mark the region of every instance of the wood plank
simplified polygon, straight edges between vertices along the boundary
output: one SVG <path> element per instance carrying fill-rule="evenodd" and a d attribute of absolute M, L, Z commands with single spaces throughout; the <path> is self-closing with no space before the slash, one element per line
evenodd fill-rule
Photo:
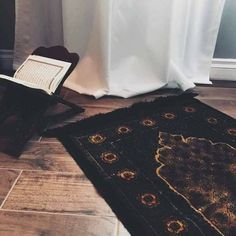
<path fill-rule="evenodd" d="M 11 188 L 18 176 L 19 176 L 20 172 L 21 171 L 12 170 L 8 170 L 0 169 L 0 205 L 1 205 Z"/>
<path fill-rule="evenodd" d="M 128 236 L 129 234 L 120 222 L 116 228 L 116 235 L 114 229 L 113 214 L 111 210 L 99 195 L 67 152 L 57 139 L 42 139 L 41 142 L 30 142 L 19 160 L 15 159 L 0 153 L 0 168 L 26 169 L 7 199 L 0 213 L 0 235 L 41 235 L 105 235 Z M 86 108 L 86 112 L 60 123 L 60 125 L 76 121 L 100 113 L 106 113 L 118 108 L 129 106 L 136 102 L 147 100 L 148 101 L 152 100 L 156 97 L 177 94 L 174 90 L 167 93 L 162 91 L 152 93 L 128 99 L 108 97 L 97 100 L 92 97 L 81 95 L 70 91 L 66 93 L 67 98 Z M 207 104 L 231 116 L 236 117 L 236 88 L 226 88 L 202 87 L 196 87 L 199 92 L 198 98 Z M 0 202 L 4 199 L 19 173 L 17 170 L 4 170 L 0 171 Z M 59 106 L 51 113 L 63 111 L 63 107 Z M 4 212 L 10 210 L 22 212 Z M 41 212 L 49 212 L 53 214 L 46 214 Z M 61 173 L 63 172 L 74 172 L 72 173 Z M 36 211 L 32 213 L 25 211 Z"/>
<path fill-rule="evenodd" d="M 68 236 L 114 236 L 115 226 L 115 222 L 116 220 L 112 217 L 79 216 L 66 215 L 48 214 L 25 213 L 16 212 L 0 211 L 0 235 L 3 236 Z"/>
<path fill-rule="evenodd" d="M 130 98 L 126 98 L 126 99 L 118 97 L 112 96 L 107 96 L 97 99 L 91 96 L 81 95 L 77 93 L 70 90 L 68 90 L 65 96 L 65 98 L 79 105 L 84 106 L 88 105 L 91 106 L 111 108 L 115 108 L 122 107 L 135 102 L 138 102 L 145 99 L 150 98 L 164 96 L 170 95 L 174 95 L 178 94 L 181 90 L 173 89 L 162 89 L 149 93 L 137 96 Z"/>
<path fill-rule="evenodd" d="M 23 210 L 52 212 L 67 213 L 78 214 L 93 215 L 112 216 L 114 215 L 110 208 L 102 198 L 98 194 L 95 189 L 87 180 L 82 178 L 81 175 L 66 173 L 59 173 L 43 171 L 28 171 L 22 173 L 17 183 L 11 192 L 3 206 L 4 209 Z"/>
<path fill-rule="evenodd" d="M 118 221 L 118 225 L 117 236 L 131 236 L 129 232 L 127 230 L 120 221 L 119 223 Z"/>
<path fill-rule="evenodd" d="M 14 158 L 10 156 L 4 154 L 0 154 L 0 168 L 24 169 L 25 170 L 43 170 L 65 172 L 78 172 L 83 173 L 69 154 L 65 149 L 61 143 L 57 142 L 52 143 L 48 142 L 29 142 L 26 147 L 25 150 L 19 159 Z"/>
<path fill-rule="evenodd" d="M 195 91 L 199 93 L 198 97 L 201 98 L 215 99 L 230 100 L 236 100 L 236 88 L 229 88 L 211 87 L 197 87 L 196 86 Z"/>
<path fill-rule="evenodd" d="M 230 100 L 214 99 L 209 99 L 205 98 L 203 99 L 199 99 L 199 100 L 208 105 L 228 115 L 234 118 L 236 118 L 236 100 L 234 101 Z"/>
<path fill-rule="evenodd" d="M 66 99 L 81 106 L 85 109 L 85 112 L 74 116 L 64 121 L 57 124 L 52 125 L 48 128 L 54 128 L 63 126 L 73 122 L 76 122 L 81 120 L 98 114 L 102 114 L 110 112 L 116 109 L 122 108 L 129 107 L 135 103 L 137 103 L 143 101 L 152 101 L 158 97 L 162 96 L 175 95 L 177 94 L 179 90 L 171 89 L 162 89 L 164 90 L 155 91 L 155 92 L 126 99 L 117 97 L 105 97 L 98 99 L 96 99 L 91 96 L 87 96 L 78 94 L 72 91 L 67 90 L 69 91 L 66 93 Z M 62 110 L 62 108 L 58 106 L 55 110 L 51 112 L 53 115 L 53 112 L 58 112 Z M 44 140 L 48 141 L 47 139 Z"/>

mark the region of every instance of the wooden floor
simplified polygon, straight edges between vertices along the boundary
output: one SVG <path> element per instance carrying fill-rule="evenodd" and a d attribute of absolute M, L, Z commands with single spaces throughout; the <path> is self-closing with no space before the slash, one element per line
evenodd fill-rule
<path fill-rule="evenodd" d="M 59 236 L 63 235 L 70 236 L 125 236 L 129 235 L 106 203 L 98 194 L 95 189 L 57 139 L 51 138 L 34 137 L 28 144 L 19 160 L 17 160 L 4 154 L 0 154 L 0 236 Z M 165 94 L 175 94 L 177 91 L 162 91 L 148 95 L 130 99 L 108 98 L 97 100 L 87 96 L 77 95 L 69 91 L 65 91 L 65 96 L 72 101 L 76 102 L 87 109 L 85 113 L 64 122 L 67 123 L 100 113 L 104 113 L 120 107 L 124 107 L 136 102 L 143 100 L 151 100 L 155 97 Z M 231 116 L 236 118 L 236 86 L 226 87 L 206 87 L 202 86 L 195 89 L 199 94 L 198 98 L 202 101 Z M 57 107 L 58 111 L 63 107 Z"/>

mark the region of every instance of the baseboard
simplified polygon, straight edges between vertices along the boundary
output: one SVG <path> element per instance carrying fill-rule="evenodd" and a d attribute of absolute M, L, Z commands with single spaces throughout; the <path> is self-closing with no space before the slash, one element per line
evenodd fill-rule
<path fill-rule="evenodd" d="M 14 51 L 12 50 L 0 49 L 0 69 L 2 70 L 9 71 L 7 70 L 12 70 L 13 62 L 13 57 Z"/>
<path fill-rule="evenodd" d="M 236 59 L 230 59 L 215 58 L 212 62 L 212 66 L 210 76 L 211 80 L 221 80 L 236 81 Z"/>

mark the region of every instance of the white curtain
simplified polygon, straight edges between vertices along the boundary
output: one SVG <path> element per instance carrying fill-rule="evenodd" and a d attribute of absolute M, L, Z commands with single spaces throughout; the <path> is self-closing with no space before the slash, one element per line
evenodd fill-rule
<path fill-rule="evenodd" d="M 15 40 L 14 57 L 14 65 L 13 65 L 15 69 L 20 65 L 33 50 L 40 46 L 44 46 L 63 45 L 63 28 L 62 9 L 62 5 L 61 0 L 39 0 L 15 0 L 16 10 Z"/>
<path fill-rule="evenodd" d="M 184 90 L 194 87 L 194 83 L 209 83 L 209 73 L 224 3 L 224 0 L 111 0 L 39 0 L 16 0 L 16 17 L 15 66 L 19 65 L 26 56 L 35 48 L 42 45 L 47 46 L 58 44 L 64 44 L 69 50 L 78 52 L 81 57 L 79 64 L 64 85 L 78 92 L 100 97 L 107 94 L 127 97 L 156 90 L 163 87 L 179 87 Z"/>

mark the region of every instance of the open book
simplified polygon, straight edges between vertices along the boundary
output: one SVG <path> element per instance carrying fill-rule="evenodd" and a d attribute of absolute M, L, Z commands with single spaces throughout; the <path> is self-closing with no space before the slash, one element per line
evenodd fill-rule
<path fill-rule="evenodd" d="M 18 68 L 13 77 L 7 76 L 0 73 L 0 80 L 3 79 L 17 83 L 30 88 L 43 90 L 50 95 L 54 93 L 60 84 L 71 65 L 71 63 L 53 59 L 45 57 L 34 55 L 30 55 L 19 68 Z"/>

